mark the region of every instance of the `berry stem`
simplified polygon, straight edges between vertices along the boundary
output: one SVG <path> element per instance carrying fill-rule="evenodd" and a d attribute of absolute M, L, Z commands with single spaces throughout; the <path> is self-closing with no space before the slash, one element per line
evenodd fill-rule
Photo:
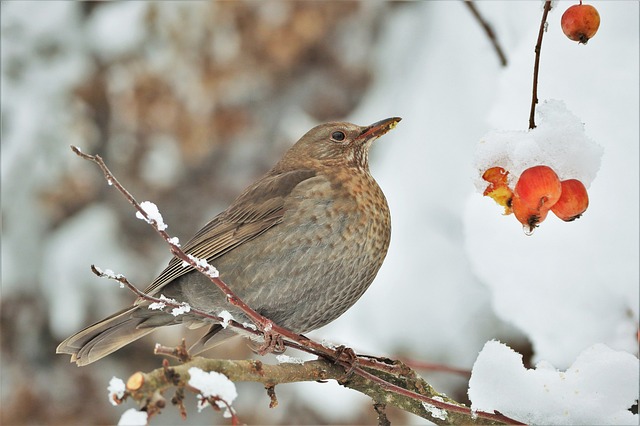
<path fill-rule="evenodd" d="M 546 22 L 548 14 L 551 8 L 551 0 L 546 0 L 544 6 L 543 14 L 539 30 L 537 42 L 535 48 L 535 56 L 533 80 L 533 84 L 532 99 L 529 120 L 529 129 L 533 129 L 536 127 L 535 122 L 535 107 L 538 102 L 537 92 L 540 56 L 542 44 L 542 40 L 545 29 Z"/>

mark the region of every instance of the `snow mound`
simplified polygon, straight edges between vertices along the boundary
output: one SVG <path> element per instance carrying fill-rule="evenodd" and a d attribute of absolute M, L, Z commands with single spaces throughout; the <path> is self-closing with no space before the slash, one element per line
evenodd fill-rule
<path fill-rule="evenodd" d="M 599 424 L 637 425 L 639 418 L 628 410 L 638 398 L 637 378 L 639 373 L 638 359 L 627 352 L 613 350 L 602 344 L 596 344 L 583 351 L 566 371 L 559 371 L 547 362 L 539 362 L 535 369 L 526 369 L 522 362 L 522 356 L 500 342 L 488 341 L 480 353 L 474 365 L 468 391 L 473 409 L 491 412 L 496 410 L 510 417 L 529 424 L 552 424 L 556 425 Z"/>
<path fill-rule="evenodd" d="M 599 170 L 603 152 L 603 148 L 586 135 L 583 124 L 580 119 L 567 109 L 563 101 L 549 100 L 538 105 L 536 112 L 537 128 L 525 131 L 490 131 L 480 141 L 477 148 L 474 165 L 478 173 L 474 183 L 479 192 L 483 192 L 488 183 L 482 179 L 482 174 L 489 168 L 498 166 L 509 172 L 509 187 L 513 188 L 521 173 L 528 168 L 542 164 L 551 167 L 561 180 L 578 179 L 588 188 Z"/>

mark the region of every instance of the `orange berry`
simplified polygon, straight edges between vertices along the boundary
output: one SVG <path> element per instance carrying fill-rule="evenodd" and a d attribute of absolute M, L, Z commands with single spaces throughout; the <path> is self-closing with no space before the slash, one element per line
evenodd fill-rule
<path fill-rule="evenodd" d="M 572 221 L 580 217 L 588 207 L 589 201 L 587 191 L 584 185 L 579 180 L 573 179 L 561 181 L 562 191 L 560 199 L 550 208 L 556 215 L 558 217 L 564 221 Z"/>
<path fill-rule="evenodd" d="M 514 189 L 515 194 L 517 194 L 521 202 L 530 208 L 539 209 L 544 206 L 548 209 L 557 202 L 561 195 L 562 187 L 559 179 L 556 173 L 550 167 L 543 165 L 538 165 L 525 170 L 521 175 Z"/>
<path fill-rule="evenodd" d="M 571 40 L 584 44 L 596 34 L 600 24 L 600 17 L 598 12 L 592 5 L 585 5 L 581 4 L 572 6 L 567 9 L 562 16 L 561 21 L 561 26 L 564 33 Z"/>
<path fill-rule="evenodd" d="M 545 220 L 548 214 L 549 210 L 547 207 L 535 208 L 530 207 L 523 203 L 521 198 L 514 194 L 511 205 L 511 208 L 516 218 L 524 227 L 525 233 L 531 234 L 538 225 Z"/>
<path fill-rule="evenodd" d="M 562 187 L 559 179 L 556 173 L 548 166 L 540 165 L 525 170 L 521 175 L 514 189 L 514 195 L 512 200 L 511 207 L 516 217 L 525 227 L 525 231 L 532 232 L 547 216 L 549 209 L 557 202 L 561 195 Z"/>
<path fill-rule="evenodd" d="M 510 207 L 513 194 L 507 183 L 507 179 L 509 172 L 504 170 L 502 167 L 492 167 L 485 171 L 482 178 L 489 183 L 483 194 L 490 197 L 500 205 L 504 207 L 505 211 L 504 214 L 511 214 L 511 209 Z"/>

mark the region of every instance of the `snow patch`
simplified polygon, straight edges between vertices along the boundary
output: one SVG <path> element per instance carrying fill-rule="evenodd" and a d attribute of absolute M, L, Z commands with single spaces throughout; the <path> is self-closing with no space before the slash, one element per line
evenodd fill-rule
<path fill-rule="evenodd" d="M 509 131 L 493 130 L 482 137 L 478 145 L 474 165 L 478 173 L 475 180 L 476 187 L 481 194 L 487 186 L 488 182 L 482 179 L 482 174 L 491 167 L 501 167 L 509 172 L 508 180 L 510 188 L 514 188 L 519 177 L 524 170 L 537 165 L 546 165 L 552 168 L 561 180 L 578 179 L 588 188 L 598 172 L 603 152 L 603 148 L 586 135 L 583 122 L 565 107 L 564 101 L 548 100 L 538 105 L 536 112 L 536 128 L 524 131 Z"/>
<path fill-rule="evenodd" d="M 200 411 L 209 405 L 207 398 L 213 397 L 221 399 L 216 401 L 218 407 L 225 410 L 224 417 L 231 417 L 231 405 L 237 396 L 237 391 L 234 383 L 221 373 L 215 372 L 206 372 L 196 367 L 191 367 L 188 372 L 190 376 L 189 384 L 200 391 L 198 405 L 198 410 Z"/>
<path fill-rule="evenodd" d="M 639 363 L 636 357 L 624 351 L 615 351 L 602 344 L 596 344 L 583 351 L 566 371 L 560 371 L 547 362 L 539 362 L 535 369 L 525 369 L 522 360 L 522 356 L 500 342 L 490 341 L 485 344 L 474 365 L 468 391 L 472 404 L 472 409 L 490 412 L 496 410 L 510 417 L 528 424 L 553 424 L 557 425 L 598 424 L 638 425 L 638 416 L 628 411 L 638 398 L 637 378 L 639 373 Z"/>

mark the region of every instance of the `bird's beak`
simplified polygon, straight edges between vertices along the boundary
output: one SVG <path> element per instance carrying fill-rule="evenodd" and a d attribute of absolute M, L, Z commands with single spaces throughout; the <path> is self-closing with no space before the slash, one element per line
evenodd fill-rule
<path fill-rule="evenodd" d="M 377 138 L 385 134 L 392 129 L 401 121 L 401 117 L 392 117 L 377 122 L 372 124 L 364 129 L 364 130 L 358 138 L 364 140 L 364 141 Z"/>

